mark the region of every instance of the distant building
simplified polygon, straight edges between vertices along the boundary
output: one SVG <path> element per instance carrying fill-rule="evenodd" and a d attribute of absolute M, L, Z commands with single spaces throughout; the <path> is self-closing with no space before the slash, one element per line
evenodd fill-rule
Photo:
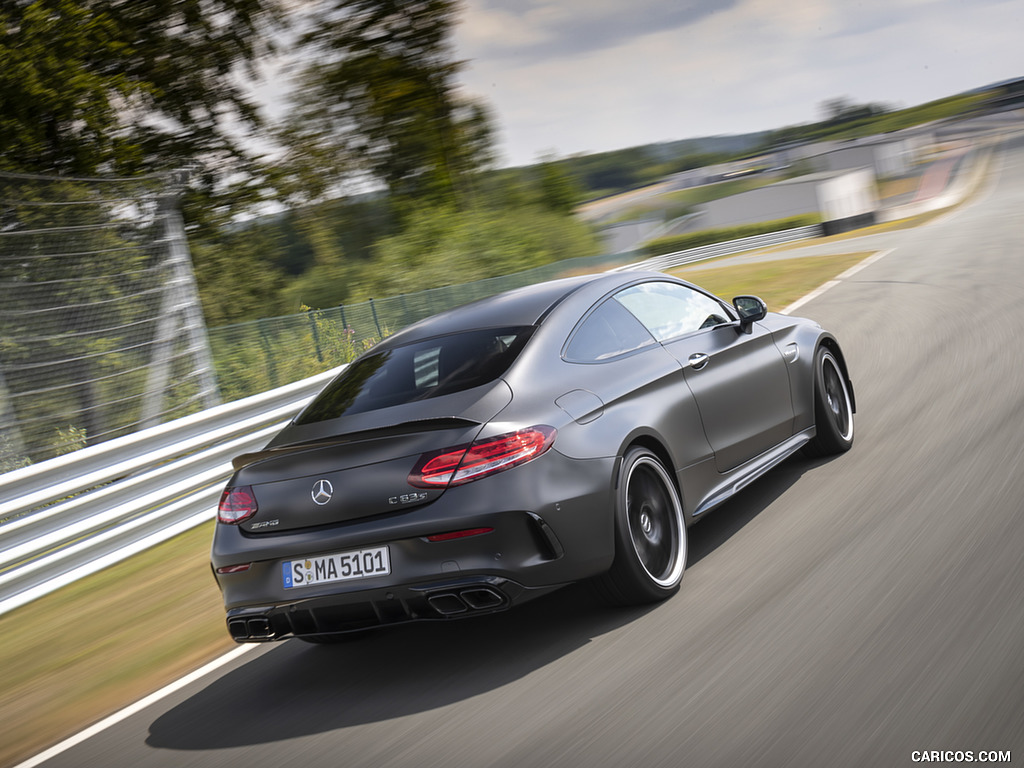
<path fill-rule="evenodd" d="M 694 229 L 710 229 L 756 223 L 806 214 L 820 214 L 825 234 L 834 234 L 874 223 L 879 206 L 873 168 L 868 167 L 850 170 L 822 172 L 787 180 L 704 204 L 697 209 L 701 214 Z"/>
<path fill-rule="evenodd" d="M 918 126 L 902 131 L 849 140 L 832 140 L 796 145 L 776 150 L 771 163 L 777 167 L 789 167 L 802 164 L 814 172 L 837 171 L 868 167 L 873 169 L 877 178 L 898 177 L 911 171 L 921 156 L 936 141 L 933 132 L 929 126 Z"/>
<path fill-rule="evenodd" d="M 924 137 L 909 136 L 900 138 L 886 137 L 875 137 L 843 143 L 811 158 L 816 171 L 834 171 L 865 167 L 871 167 L 877 177 L 884 178 L 902 176 L 910 171 L 922 147 L 928 141 Z"/>

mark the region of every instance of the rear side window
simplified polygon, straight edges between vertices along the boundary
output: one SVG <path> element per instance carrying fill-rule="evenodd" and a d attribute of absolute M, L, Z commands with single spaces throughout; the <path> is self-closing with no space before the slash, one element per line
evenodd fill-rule
<path fill-rule="evenodd" d="M 403 345 L 371 354 L 353 363 L 327 386 L 296 418 L 295 424 L 306 424 L 413 402 L 458 392 L 488 383 L 502 376 L 519 354 L 532 333 L 532 326 L 474 330 Z"/>
<path fill-rule="evenodd" d="M 607 300 L 587 316 L 574 333 L 566 348 L 565 359 L 572 362 L 597 362 L 616 357 L 655 343 L 653 337 L 634 316 L 615 300 Z"/>

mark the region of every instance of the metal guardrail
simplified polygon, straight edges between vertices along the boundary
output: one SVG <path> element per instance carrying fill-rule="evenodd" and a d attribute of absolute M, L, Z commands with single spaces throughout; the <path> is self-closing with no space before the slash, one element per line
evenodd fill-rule
<path fill-rule="evenodd" d="M 616 272 L 638 269 L 660 271 L 719 256 L 733 254 L 748 250 L 762 248 L 817 236 L 821 234 L 820 224 L 807 226 L 758 235 L 694 248 L 661 255 L 610 270 Z"/>
<path fill-rule="evenodd" d="M 231 472 L 232 457 L 259 448 L 341 369 L 336 369 L 274 390 L 220 406 L 0 476 L 0 615 L 212 519 L 224 484 Z"/>
<path fill-rule="evenodd" d="M 222 488 L 230 474 L 232 457 L 259 448 L 340 370 L 336 368 L 328 372 L 59 457 L 0 475 L 0 615 L 213 519 Z M 818 232 L 813 226 L 707 246 L 653 258 L 613 270 L 640 269 L 661 270 L 702 259 L 814 236 Z"/>

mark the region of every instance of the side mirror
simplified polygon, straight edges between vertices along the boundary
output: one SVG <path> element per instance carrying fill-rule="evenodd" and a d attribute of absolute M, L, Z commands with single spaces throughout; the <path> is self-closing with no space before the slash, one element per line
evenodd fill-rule
<path fill-rule="evenodd" d="M 746 333 L 750 333 L 752 324 L 765 318 L 768 310 L 767 306 L 763 300 L 755 296 L 738 296 L 733 299 L 733 305 L 739 315 L 740 321 L 740 332 Z"/>

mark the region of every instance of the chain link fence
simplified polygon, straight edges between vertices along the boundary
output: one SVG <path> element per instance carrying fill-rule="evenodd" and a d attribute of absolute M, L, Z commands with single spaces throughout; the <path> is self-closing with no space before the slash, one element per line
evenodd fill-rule
<path fill-rule="evenodd" d="M 117 180 L 75 179 L 0 173 L 0 471 L 5 471 L 206 408 L 219 402 L 202 319 L 172 178 Z"/>

